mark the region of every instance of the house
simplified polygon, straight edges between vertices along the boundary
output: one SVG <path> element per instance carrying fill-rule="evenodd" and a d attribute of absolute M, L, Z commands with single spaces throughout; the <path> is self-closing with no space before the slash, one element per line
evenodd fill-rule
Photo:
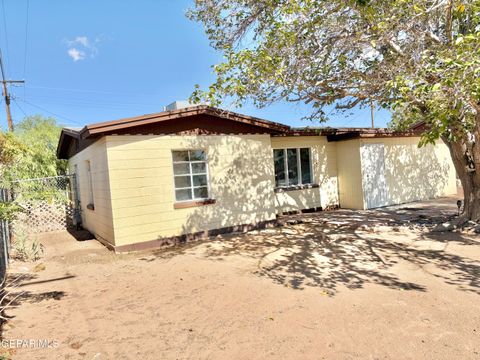
<path fill-rule="evenodd" d="M 57 152 L 58 158 L 68 159 L 70 172 L 75 174 L 83 225 L 103 243 L 116 251 L 127 251 L 158 246 L 162 244 L 187 240 L 194 237 L 261 227 L 274 221 L 278 214 L 301 211 L 335 208 L 367 209 L 456 194 L 455 172 L 447 147 L 441 142 L 418 149 L 419 133 L 414 131 L 400 133 L 385 129 L 341 128 L 295 129 L 285 125 L 202 105 L 176 109 L 153 114 L 89 125 L 81 129 L 62 129 Z"/>

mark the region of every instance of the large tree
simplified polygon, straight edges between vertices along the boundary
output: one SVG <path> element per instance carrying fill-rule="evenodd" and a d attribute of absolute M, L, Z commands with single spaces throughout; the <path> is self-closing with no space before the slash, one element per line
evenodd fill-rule
<path fill-rule="evenodd" d="M 310 118 L 326 121 L 325 107 L 334 105 L 338 111 L 368 105 L 372 102 L 393 112 L 393 124 L 399 128 L 406 128 L 419 121 L 425 122 L 424 131 L 420 145 L 434 142 L 441 138 L 448 146 L 465 194 L 463 219 L 480 220 L 480 0 L 201 0 L 196 0 L 194 8 L 189 11 L 189 17 L 202 23 L 213 47 L 224 54 L 224 62 L 214 66 L 216 81 L 206 90 L 197 87 L 192 96 L 193 101 L 207 101 L 217 105 L 226 99 L 233 99 L 238 105 L 248 99 L 260 107 L 279 100 L 310 103 L 313 109 Z"/>
<path fill-rule="evenodd" d="M 61 129 L 61 127 L 54 118 L 46 118 L 39 115 L 33 115 L 25 118 L 16 125 L 15 131 L 11 132 L 4 132 L 0 131 L 0 187 L 10 187 L 15 180 L 45 177 L 60 175 L 64 174 L 66 170 L 66 162 L 63 160 L 58 160 L 56 156 L 56 149 Z"/>

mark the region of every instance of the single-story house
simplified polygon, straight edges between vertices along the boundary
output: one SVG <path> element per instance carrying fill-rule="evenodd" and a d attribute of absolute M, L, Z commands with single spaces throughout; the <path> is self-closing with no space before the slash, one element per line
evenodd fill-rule
<path fill-rule="evenodd" d="M 58 159 L 68 159 L 70 173 L 75 174 L 83 227 L 91 232 L 104 244 L 119 252 L 158 246 L 164 243 L 182 241 L 193 237 L 265 226 L 276 219 L 277 214 L 335 208 L 367 209 L 456 194 L 456 175 L 447 147 L 441 142 L 418 149 L 419 133 L 414 131 L 400 133 L 385 129 L 349 128 L 294 128 L 281 124 L 207 106 L 199 105 L 152 114 L 89 125 L 81 129 L 63 128 L 57 151 Z"/>

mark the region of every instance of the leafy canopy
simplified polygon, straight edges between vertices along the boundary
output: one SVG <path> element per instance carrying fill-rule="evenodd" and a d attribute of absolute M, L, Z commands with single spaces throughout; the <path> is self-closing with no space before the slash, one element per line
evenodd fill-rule
<path fill-rule="evenodd" d="M 207 89 L 202 89 L 197 85 L 191 99 L 195 102 L 206 101 L 214 105 L 233 98 L 236 106 L 249 99 L 260 108 L 278 100 L 309 103 L 313 105 L 312 119 L 326 120 L 325 107 L 335 103 L 337 111 L 369 105 L 372 100 L 379 106 L 392 110 L 394 114 L 393 126 L 404 128 L 419 120 L 427 121 L 430 130 L 425 132 L 423 142 L 432 142 L 441 135 L 452 141 L 467 134 L 475 125 L 475 116 L 479 113 L 480 91 L 480 0 L 211 0 L 196 0 L 195 7 L 187 13 L 190 18 L 203 24 L 213 47 L 223 53 L 225 61 L 213 67 L 217 80 Z"/>
<path fill-rule="evenodd" d="M 27 117 L 18 124 L 14 132 L 0 133 L 0 174 L 1 176 L 0 185 L 7 187 L 15 180 L 31 178 L 54 176 L 64 174 L 66 170 L 66 162 L 63 160 L 58 160 L 56 156 L 56 148 L 61 130 L 61 126 L 52 118 L 47 118 L 38 115 Z"/>

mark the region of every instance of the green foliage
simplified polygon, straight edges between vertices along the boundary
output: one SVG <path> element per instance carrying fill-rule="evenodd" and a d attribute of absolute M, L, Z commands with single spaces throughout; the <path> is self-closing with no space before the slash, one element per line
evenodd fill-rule
<path fill-rule="evenodd" d="M 14 235 L 12 241 L 12 257 L 18 260 L 23 261 L 35 261 L 39 259 L 43 256 L 44 250 L 42 245 L 35 236 L 29 235 L 26 229 L 22 227 L 24 225 L 16 224 Z"/>
<path fill-rule="evenodd" d="M 22 209 L 18 204 L 11 202 L 0 202 L 0 219 L 3 220 L 8 220 L 10 221 L 14 219 L 16 214 L 21 211 L 22 211 Z"/>
<path fill-rule="evenodd" d="M 13 182 L 19 179 L 44 177 L 60 175 L 66 173 L 66 161 L 56 159 L 56 148 L 61 130 L 61 126 L 52 118 L 45 118 L 37 115 L 26 118 L 17 125 L 14 132 L 0 133 L 0 172 L 1 176 L 0 185 L 6 187 L 10 187 Z"/>
<path fill-rule="evenodd" d="M 17 180 L 24 179 L 46 177 L 59 175 L 66 173 L 66 161 L 56 159 L 56 148 L 61 130 L 61 126 L 53 118 L 45 118 L 38 115 L 26 118 L 17 125 L 14 132 L 0 133 L 0 187 L 13 190 L 17 195 L 21 193 L 23 200 L 53 200 L 61 196 L 65 197 L 65 191 L 52 191 L 52 187 L 36 182 L 17 182 Z M 0 202 L 0 218 L 10 220 L 14 218 L 16 213 L 22 210 L 16 203 L 8 202 Z"/>
<path fill-rule="evenodd" d="M 441 136 L 450 142 L 458 141 L 467 134 L 473 132 L 477 122 L 476 117 L 478 113 L 480 100 L 480 32 L 466 35 L 458 35 L 449 48 L 442 49 L 433 53 L 427 50 L 423 52 L 420 60 L 422 65 L 416 76 L 405 74 L 398 76 L 388 84 L 397 94 L 397 99 L 391 103 L 394 111 L 392 126 L 402 129 L 418 121 L 424 121 L 430 126 L 430 130 L 424 133 L 421 145 L 434 142 Z"/>
<path fill-rule="evenodd" d="M 213 68 L 217 80 L 206 89 L 196 86 L 191 98 L 193 102 L 206 101 L 216 106 L 229 99 L 234 99 L 234 106 L 250 100 L 260 108 L 278 100 L 309 103 L 313 109 L 310 118 L 322 121 L 328 119 L 323 108 L 334 103 L 340 112 L 356 106 L 368 106 L 372 100 L 379 106 L 394 112 L 392 127 L 404 129 L 419 121 L 425 121 L 428 125 L 421 144 L 433 142 L 440 137 L 452 141 L 466 137 L 475 125 L 475 117 L 480 111 L 480 0 L 329 0 L 196 0 L 194 8 L 187 13 L 190 18 L 203 24 L 213 47 L 224 55 L 224 61 Z"/>
<path fill-rule="evenodd" d="M 9 355 L 6 351 L 5 353 L 0 354 L 0 360 L 10 360 L 12 359 L 10 353 Z"/>

